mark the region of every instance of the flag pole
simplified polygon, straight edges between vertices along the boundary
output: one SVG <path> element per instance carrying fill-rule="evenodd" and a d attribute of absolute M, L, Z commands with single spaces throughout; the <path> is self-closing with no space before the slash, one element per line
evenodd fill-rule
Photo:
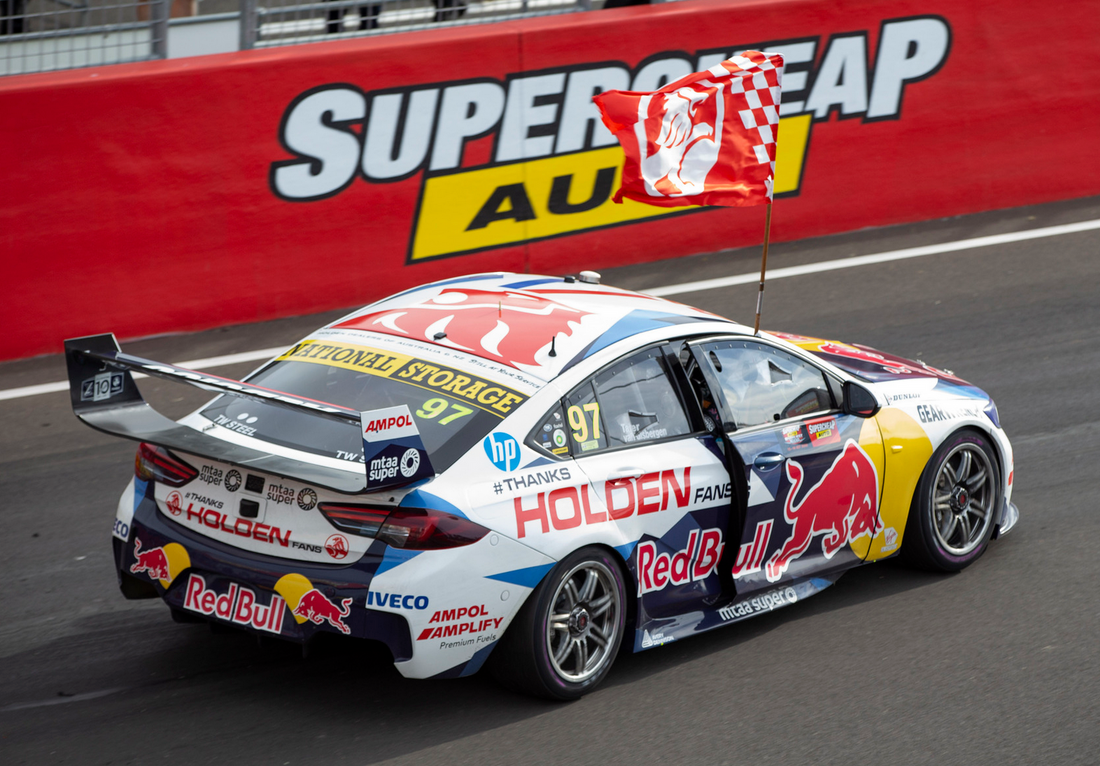
<path fill-rule="evenodd" d="M 754 329 L 754 335 L 759 335 L 761 311 L 765 282 L 765 276 L 769 244 L 772 208 L 773 203 L 769 202 L 766 206 L 766 213 L 765 230 L 763 244 L 762 260 Z"/>

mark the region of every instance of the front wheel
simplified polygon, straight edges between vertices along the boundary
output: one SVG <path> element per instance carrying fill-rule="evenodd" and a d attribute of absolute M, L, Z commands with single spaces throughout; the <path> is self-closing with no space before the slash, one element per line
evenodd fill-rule
<path fill-rule="evenodd" d="M 964 430 L 952 435 L 937 449 L 927 465 L 918 484 L 907 523 L 902 553 L 908 561 L 924 568 L 949 572 L 960 571 L 982 555 L 989 542 L 1000 497 L 1000 480 L 994 453 L 986 437 L 976 431 Z"/>
<path fill-rule="evenodd" d="M 514 690 L 550 699 L 567 700 L 577 699 L 596 687 L 608 673 L 620 646 L 625 628 L 625 588 L 621 570 L 613 555 L 603 548 L 589 547 L 575 552 L 561 561 L 545 578 L 529 597 L 491 657 L 491 670 L 498 681 Z"/>

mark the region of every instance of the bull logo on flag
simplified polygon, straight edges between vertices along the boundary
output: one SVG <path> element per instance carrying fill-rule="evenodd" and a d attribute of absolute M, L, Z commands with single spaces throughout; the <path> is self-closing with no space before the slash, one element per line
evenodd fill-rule
<path fill-rule="evenodd" d="M 650 93 L 609 90 L 594 97 L 605 125 L 617 137 L 625 152 L 622 186 L 613 198 L 618 204 L 624 197 L 659 206 L 709 205 L 736 206 L 770 204 L 773 192 L 783 62 L 782 55 L 748 50 L 706 70 L 685 77 Z"/>
<path fill-rule="evenodd" d="M 641 157 L 642 175 L 654 193 L 670 197 L 699 194 L 704 191 L 707 176 L 718 160 L 721 127 L 723 120 L 723 100 L 716 97 L 716 90 L 693 84 L 659 96 L 651 101 L 651 111 L 663 109 L 658 136 L 645 142 L 645 152 Z M 649 119 L 642 123 L 650 131 L 656 120 Z"/>

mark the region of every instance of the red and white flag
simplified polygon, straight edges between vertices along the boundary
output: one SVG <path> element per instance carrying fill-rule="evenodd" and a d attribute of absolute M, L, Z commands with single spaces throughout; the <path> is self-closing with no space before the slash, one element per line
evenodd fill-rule
<path fill-rule="evenodd" d="M 783 63 L 781 54 L 746 51 L 708 69 L 687 76 L 651 93 L 609 90 L 594 97 L 605 125 L 619 139 L 626 156 L 621 187 L 613 199 L 618 204 L 625 197 L 653 205 L 669 207 L 695 205 L 746 206 L 772 203 Z"/>

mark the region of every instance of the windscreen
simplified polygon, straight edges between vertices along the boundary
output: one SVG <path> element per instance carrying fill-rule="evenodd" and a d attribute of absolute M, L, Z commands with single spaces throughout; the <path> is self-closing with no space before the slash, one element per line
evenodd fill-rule
<path fill-rule="evenodd" d="M 369 411 L 403 404 L 408 406 L 436 471 L 443 471 L 495 427 L 527 397 L 494 382 L 463 371 L 407 356 L 343 343 L 306 341 L 287 352 L 272 364 L 247 379 L 251 384 L 360 411 Z M 202 415 L 225 428 L 272 443 L 361 464 L 363 449 L 359 429 L 354 425 L 237 397 L 221 396 L 203 410 Z"/>

